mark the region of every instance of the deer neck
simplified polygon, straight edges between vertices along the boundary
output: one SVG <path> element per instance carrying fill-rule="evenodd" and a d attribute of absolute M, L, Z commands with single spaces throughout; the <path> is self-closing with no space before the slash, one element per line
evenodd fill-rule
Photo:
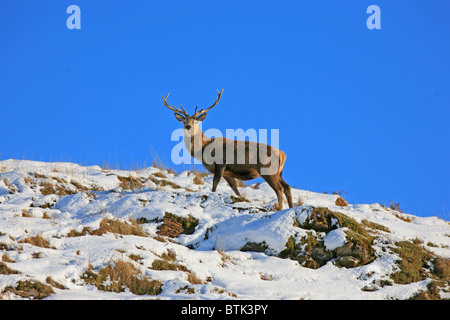
<path fill-rule="evenodd" d="M 195 124 L 194 127 L 193 134 L 191 131 L 185 130 L 184 131 L 184 141 L 186 149 L 190 152 L 191 156 L 197 159 L 198 160 L 202 161 L 202 151 L 205 144 L 206 143 L 211 140 L 211 139 L 205 136 L 202 131 L 201 127 L 197 124 Z"/>

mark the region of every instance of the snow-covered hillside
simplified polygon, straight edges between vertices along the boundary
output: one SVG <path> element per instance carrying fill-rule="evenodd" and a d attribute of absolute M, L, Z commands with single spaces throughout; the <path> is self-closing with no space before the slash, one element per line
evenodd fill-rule
<path fill-rule="evenodd" d="M 87 167 L 71 163 L 49 163 L 20 160 L 0 161 L 0 299 L 38 298 L 53 299 L 372 299 L 449 298 L 450 223 L 436 217 L 421 218 L 389 209 L 377 204 L 341 204 L 338 195 L 322 194 L 293 189 L 295 208 L 274 212 L 275 194 L 266 183 L 256 184 L 240 188 L 242 197 L 235 197 L 225 181 L 221 181 L 217 193 L 211 193 L 212 177 L 186 171 L 176 174 L 153 167 L 135 171 L 105 170 L 96 165 Z"/>

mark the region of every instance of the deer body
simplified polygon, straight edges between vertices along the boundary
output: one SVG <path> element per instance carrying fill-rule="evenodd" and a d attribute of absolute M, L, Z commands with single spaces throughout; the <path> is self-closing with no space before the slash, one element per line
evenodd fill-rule
<path fill-rule="evenodd" d="M 289 207 L 293 207 L 293 205 L 290 186 L 282 179 L 282 172 L 286 158 L 286 154 L 282 151 L 265 144 L 248 141 L 233 140 L 222 137 L 210 138 L 204 135 L 199 124 L 206 117 L 206 113 L 219 102 L 222 93 L 220 93 L 214 105 L 206 110 L 201 110 L 197 113 L 197 107 L 193 116 L 188 116 L 183 107 L 180 104 L 181 110 L 167 104 L 166 98 L 163 98 L 164 105 L 175 112 L 175 116 L 179 121 L 184 123 L 184 141 L 186 149 L 190 152 L 191 156 L 202 162 L 203 166 L 210 172 L 214 174 L 212 190 L 214 193 L 220 180 L 223 177 L 235 193 L 240 196 L 235 179 L 246 180 L 252 180 L 260 176 L 268 183 L 275 192 L 277 196 L 277 201 L 276 210 L 281 210 L 283 202 L 283 193 L 286 196 Z"/>

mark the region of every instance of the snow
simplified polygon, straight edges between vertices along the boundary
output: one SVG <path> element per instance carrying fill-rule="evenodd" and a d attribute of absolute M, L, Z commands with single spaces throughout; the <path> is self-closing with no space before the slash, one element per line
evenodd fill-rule
<path fill-rule="evenodd" d="M 0 160 L 0 256 L 5 255 L 15 262 L 3 262 L 10 268 L 21 273 L 8 275 L 0 274 L 0 298 L 17 299 L 21 296 L 3 291 L 21 280 L 32 279 L 45 283 L 48 276 L 67 288 L 57 290 L 46 299 L 406 299 L 425 289 L 430 280 L 407 284 L 377 285 L 396 270 L 398 256 L 385 248 L 399 240 L 421 239 L 427 249 L 444 258 L 450 258 L 450 226 L 448 222 L 436 217 L 419 217 L 395 212 L 376 204 L 349 204 L 346 208 L 334 205 L 338 196 L 293 189 L 294 204 L 301 200 L 304 205 L 275 212 L 271 210 L 276 200 L 274 191 L 265 183 L 240 188 L 241 194 L 251 202 L 231 202 L 232 189 L 222 180 L 216 193 L 211 193 L 212 175 L 204 178 L 204 184 L 193 184 L 194 175 L 187 171 L 177 174 L 153 167 L 135 171 L 117 170 L 105 170 L 98 166 L 83 166 L 71 163 L 51 163 L 21 160 Z M 326 250 L 331 251 L 346 245 L 346 228 L 334 221 L 336 228 L 326 234 L 304 229 L 298 226 L 307 221 L 313 207 L 321 206 L 345 214 L 360 223 L 365 220 L 381 224 L 391 231 L 372 230 L 372 234 L 377 237 L 373 245 L 378 257 L 368 264 L 353 268 L 337 267 L 331 260 L 318 269 L 303 268 L 298 261 L 280 258 L 279 253 L 286 248 L 287 241 L 292 237 L 298 242 L 304 237 L 312 233 L 323 240 Z M 118 260 L 130 262 L 146 277 L 160 281 L 163 285 L 163 292 L 156 296 L 138 296 L 127 290 L 121 293 L 105 292 L 85 283 L 82 276 L 90 264 L 96 271 Z M 111 233 L 66 237 L 73 230 L 81 233 L 84 228 L 98 229 L 104 218 L 122 220 L 145 218 L 147 222 L 141 225 L 148 236 L 121 235 Z M 182 234 L 162 242 L 157 230 L 166 212 L 182 217 L 191 216 L 198 219 L 199 223 L 193 234 Z M 188 280 L 188 272 L 179 270 L 153 270 L 151 264 L 169 250 L 176 254 L 175 263 L 182 265 L 201 280 L 202 284 L 191 284 Z M 45 181 L 66 187 L 72 194 L 41 194 L 40 183 Z M 142 187 L 132 190 L 122 190 L 119 177 L 132 177 L 143 181 Z M 44 248 L 21 242 L 24 238 L 40 235 L 49 241 L 51 248 Z M 182 187 L 159 186 L 148 177 L 156 173 L 164 174 L 168 180 Z M 240 249 L 249 243 L 265 245 L 263 252 L 244 252 Z M 375 286 L 376 291 L 362 291 L 366 286 Z M 138 261 L 131 259 L 131 255 L 140 256 Z M 410 217 L 411 223 L 398 217 Z"/>
<path fill-rule="evenodd" d="M 326 250 L 331 251 L 343 246 L 346 244 L 346 235 L 345 231 L 349 229 L 345 227 L 342 228 L 336 229 L 329 232 L 324 239 L 324 244 L 326 248 Z"/>

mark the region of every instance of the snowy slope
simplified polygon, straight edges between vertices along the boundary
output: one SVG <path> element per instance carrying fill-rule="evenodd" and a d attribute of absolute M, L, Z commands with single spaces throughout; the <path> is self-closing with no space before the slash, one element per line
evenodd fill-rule
<path fill-rule="evenodd" d="M 450 257 L 450 223 L 436 217 L 421 218 L 387 209 L 378 204 L 336 206 L 337 195 L 322 194 L 293 189 L 294 202 L 303 205 L 274 213 L 275 194 L 266 183 L 239 188 L 247 201 L 236 201 L 231 190 L 222 180 L 216 193 L 211 192 L 212 176 L 203 177 L 204 183 L 194 183 L 195 174 L 188 172 L 176 174 L 153 167 L 135 171 L 105 170 L 97 166 L 86 167 L 71 163 L 49 163 L 20 160 L 0 161 L 0 299 L 19 299 L 27 297 L 19 293 L 18 284 L 40 283 L 51 287 L 52 293 L 45 299 L 340 299 L 407 299 L 427 289 L 434 276 L 432 263 L 436 257 L 442 257 L 446 263 Z M 326 208 L 350 218 L 369 232 L 371 241 L 371 258 L 353 267 L 338 265 L 339 254 L 358 246 L 349 240 L 352 226 L 343 224 L 332 218 L 332 230 L 323 232 L 309 228 L 316 207 Z M 118 260 L 135 268 L 138 279 L 157 280 L 162 286 L 158 295 L 135 295 L 130 288 L 124 286 L 117 292 L 104 291 L 116 280 L 110 277 L 102 280 L 102 287 L 89 282 L 85 276 L 88 269 L 98 275 L 104 267 L 117 265 Z M 399 241 L 420 242 L 422 247 L 434 255 L 420 272 L 431 275 L 407 284 L 393 282 L 391 275 L 399 271 L 399 256 L 395 249 Z M 169 214 L 182 218 L 198 219 L 192 231 L 169 237 L 162 231 Z M 127 235 L 116 232 L 94 233 L 102 228 L 102 221 L 116 221 L 131 225 L 131 221 L 137 221 L 144 234 Z M 313 258 L 319 254 L 328 259 L 313 268 L 303 254 L 309 249 L 306 239 L 314 240 Z M 444 277 L 444 284 L 439 288 L 441 298 L 450 298 L 448 279 Z M 47 241 L 47 245 L 41 246 L 26 240 L 37 235 Z M 170 268 L 157 268 L 155 261 L 165 261 Z M 347 251 L 346 262 L 355 262 Z M 368 221 L 379 227 L 367 227 Z M 290 242 L 293 246 L 293 251 L 287 251 Z"/>

